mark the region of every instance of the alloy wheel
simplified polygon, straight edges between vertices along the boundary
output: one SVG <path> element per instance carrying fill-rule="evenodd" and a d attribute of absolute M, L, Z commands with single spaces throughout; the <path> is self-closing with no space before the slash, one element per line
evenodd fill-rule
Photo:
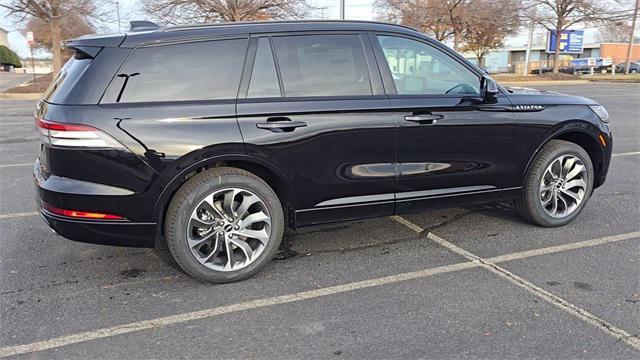
<path fill-rule="evenodd" d="M 186 237 L 191 253 L 199 263 L 213 270 L 220 271 L 235 271 L 243 268 L 254 262 L 263 252 L 270 238 L 271 232 L 271 219 L 267 206 L 259 196 L 245 189 L 235 188 L 227 188 L 216 191 L 205 197 L 195 208 L 189 217 Z"/>
<path fill-rule="evenodd" d="M 570 215 L 577 210 L 585 198 L 588 179 L 588 174 L 585 166 L 581 159 L 573 155 L 562 155 L 551 162 L 543 174 L 540 185 L 540 194 L 539 198 L 542 206 L 546 214 L 554 218 L 563 218 Z"/>

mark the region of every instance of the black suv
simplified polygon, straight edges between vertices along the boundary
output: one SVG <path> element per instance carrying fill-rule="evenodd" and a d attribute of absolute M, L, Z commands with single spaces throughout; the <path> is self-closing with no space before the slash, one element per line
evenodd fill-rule
<path fill-rule="evenodd" d="M 573 220 L 584 207 L 593 189 L 603 184 L 610 162 L 612 142 L 606 109 L 589 99 L 533 90 L 503 88 L 454 51 L 410 28 L 373 22 L 302 21 L 159 27 L 151 23 L 135 23 L 127 34 L 83 37 L 65 42 L 76 53 L 59 73 L 37 108 L 36 121 L 42 139 L 41 152 L 34 168 L 38 202 L 44 219 L 58 234 L 73 240 L 119 246 L 166 246 L 179 265 L 189 274 L 203 281 L 224 282 L 246 278 L 261 269 L 277 251 L 285 228 L 496 201 L 513 201 L 517 210 L 531 222 L 543 226 L 561 226 Z"/>

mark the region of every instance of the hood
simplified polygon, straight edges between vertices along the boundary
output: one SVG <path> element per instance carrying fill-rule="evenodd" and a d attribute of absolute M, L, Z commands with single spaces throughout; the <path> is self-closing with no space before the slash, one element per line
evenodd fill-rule
<path fill-rule="evenodd" d="M 597 105 L 598 103 L 591 99 L 579 96 L 569 95 L 557 92 L 521 87 L 510 87 L 504 87 L 507 91 L 507 95 L 508 97 L 514 105 L 527 105 L 531 104 L 550 105 Z"/>

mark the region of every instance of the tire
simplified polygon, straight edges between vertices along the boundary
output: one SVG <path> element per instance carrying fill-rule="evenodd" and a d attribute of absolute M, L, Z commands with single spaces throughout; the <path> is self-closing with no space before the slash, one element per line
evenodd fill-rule
<path fill-rule="evenodd" d="M 220 167 L 201 172 L 190 179 L 181 186 L 172 199 L 167 210 L 165 225 L 165 236 L 169 251 L 176 262 L 187 274 L 201 281 L 220 283 L 238 281 L 254 275 L 270 261 L 278 249 L 284 233 L 284 218 L 282 206 L 276 194 L 268 184 L 253 174 L 244 170 L 230 167 Z"/>
<path fill-rule="evenodd" d="M 526 176 L 522 193 L 520 198 L 514 201 L 514 205 L 519 214 L 532 223 L 544 227 L 556 227 L 566 225 L 575 219 L 585 206 L 592 192 L 594 175 L 593 167 L 590 157 L 584 149 L 575 143 L 559 140 L 550 140 L 539 152 L 534 159 Z M 568 168 L 563 175 L 562 168 Z M 557 180 L 551 175 L 558 174 Z M 556 205 L 554 214 L 554 201 Z"/>
<path fill-rule="evenodd" d="M 636 69 L 632 69 L 631 68 L 630 73 L 634 74 L 638 72 L 638 70 Z"/>

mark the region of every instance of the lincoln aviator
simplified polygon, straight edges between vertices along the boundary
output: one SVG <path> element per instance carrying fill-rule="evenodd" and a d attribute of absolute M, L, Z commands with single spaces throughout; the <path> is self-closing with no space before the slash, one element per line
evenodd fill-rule
<path fill-rule="evenodd" d="M 73 53 L 39 103 L 34 117 L 41 139 L 40 154 L 34 166 L 37 200 L 42 217 L 55 232 L 71 240 L 108 245 L 166 248 L 183 271 L 202 281 L 228 282 L 250 277 L 266 265 L 278 249 L 285 230 L 319 224 L 490 202 L 510 202 L 520 215 L 533 224 L 545 227 L 565 226 L 581 213 L 594 189 L 604 183 L 613 150 L 606 109 L 591 99 L 531 89 L 504 87 L 450 48 L 412 29 L 398 25 L 350 21 L 291 21 L 159 27 L 152 22 L 132 22 L 131 30 L 123 34 L 85 36 L 64 42 Z"/>

